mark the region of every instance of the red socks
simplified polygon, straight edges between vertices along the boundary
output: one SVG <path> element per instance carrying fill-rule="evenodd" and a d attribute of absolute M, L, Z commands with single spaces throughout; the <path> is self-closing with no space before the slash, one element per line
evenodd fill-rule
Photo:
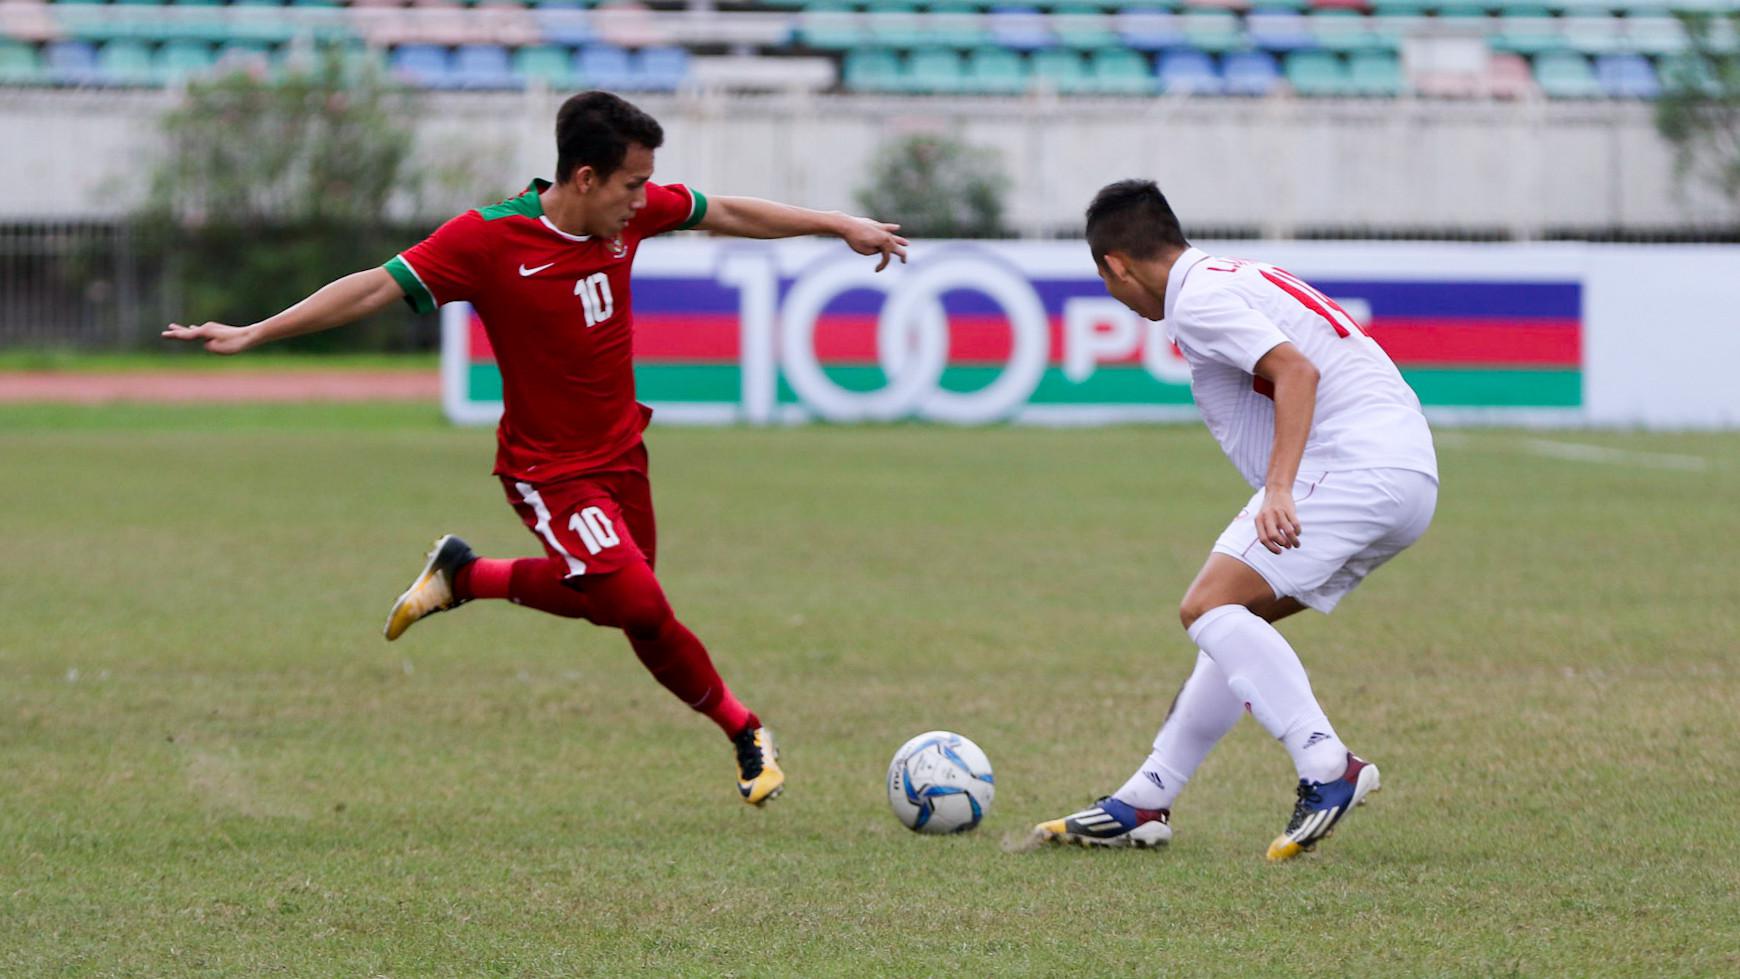
<path fill-rule="evenodd" d="M 640 563 L 604 576 L 578 579 L 576 588 L 565 583 L 566 567 L 558 558 L 477 559 L 460 570 L 453 581 L 456 599 L 503 599 L 563 617 L 585 618 L 599 625 L 623 629 L 639 659 L 659 683 L 693 709 L 711 718 L 729 737 L 748 727 L 760 727 L 759 719 L 736 698 L 718 674 L 703 643 L 676 619 L 651 568 Z"/>

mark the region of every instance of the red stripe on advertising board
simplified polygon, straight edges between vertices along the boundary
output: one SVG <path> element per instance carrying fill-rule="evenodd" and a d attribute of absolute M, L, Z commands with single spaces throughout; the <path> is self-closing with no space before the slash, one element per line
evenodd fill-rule
<path fill-rule="evenodd" d="M 1550 321 L 1538 320 L 1504 322 L 1486 321 L 1475 324 L 1465 320 L 1374 318 L 1369 333 L 1398 364 L 1407 365 L 1577 366 L 1581 365 L 1581 329 L 1577 320 Z"/>

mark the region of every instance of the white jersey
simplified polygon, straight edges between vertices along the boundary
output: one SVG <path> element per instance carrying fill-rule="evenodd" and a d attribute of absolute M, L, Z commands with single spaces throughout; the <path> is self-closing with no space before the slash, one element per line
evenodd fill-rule
<path fill-rule="evenodd" d="M 1270 383 L 1254 375 L 1254 365 L 1282 342 L 1292 342 L 1320 372 L 1314 416 L 1299 471 L 1320 473 L 1372 469 L 1404 469 L 1438 477 L 1434 446 L 1420 403 L 1388 356 L 1338 304 L 1288 272 L 1267 264 L 1214 257 L 1191 247 L 1172 265 L 1164 301 L 1164 320 L 1170 337 L 1190 364 L 1192 395 L 1208 427 L 1236 468 L 1255 489 L 1264 485 L 1274 438 L 1274 405 Z"/>

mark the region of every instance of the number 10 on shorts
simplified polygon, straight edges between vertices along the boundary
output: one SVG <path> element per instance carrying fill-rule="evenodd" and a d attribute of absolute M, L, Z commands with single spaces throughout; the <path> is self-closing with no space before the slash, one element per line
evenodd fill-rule
<path fill-rule="evenodd" d="M 596 555 L 605 548 L 615 546 L 621 542 L 611 520 L 599 507 L 591 506 L 582 509 L 570 517 L 569 528 L 578 535 L 590 554 Z"/>

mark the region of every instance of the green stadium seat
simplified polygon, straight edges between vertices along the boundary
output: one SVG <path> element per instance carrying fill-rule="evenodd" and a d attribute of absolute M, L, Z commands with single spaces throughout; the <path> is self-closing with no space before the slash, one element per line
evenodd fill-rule
<path fill-rule="evenodd" d="M 843 65 L 843 83 L 849 90 L 876 92 L 893 92 L 899 90 L 901 72 L 898 58 L 891 51 L 875 48 L 856 48 L 846 54 Z"/>
<path fill-rule="evenodd" d="M 1664 17 L 1625 18 L 1622 45 L 1625 50 L 1660 56 L 1672 55 L 1687 50 L 1688 39 L 1681 23 L 1675 19 Z"/>
<path fill-rule="evenodd" d="M 1602 95 L 1603 91 L 1588 60 L 1580 54 L 1565 51 L 1543 53 L 1534 59 L 1534 70 L 1535 78 L 1541 89 L 1548 96 L 1554 98 L 1594 98 Z"/>
<path fill-rule="evenodd" d="M 1026 90 L 1028 82 L 1022 59 L 1016 52 L 1001 47 L 980 47 L 967 54 L 962 90 L 980 94 L 1017 94 Z"/>
<path fill-rule="evenodd" d="M 1500 18 L 1497 31 L 1488 41 L 1495 50 L 1532 54 L 1565 49 L 1568 45 L 1557 21 L 1551 18 L 1545 7 L 1512 7 Z"/>
<path fill-rule="evenodd" d="M 159 49 L 155 61 L 155 67 L 163 81 L 170 84 L 181 82 L 209 71 L 215 62 L 211 47 L 203 42 L 182 40 L 166 43 Z"/>
<path fill-rule="evenodd" d="M 1621 19 L 1609 16 L 1583 13 L 1571 15 L 1561 19 L 1560 23 L 1567 48 L 1587 54 L 1603 54 L 1619 51 L 1622 46 L 1624 23 Z"/>
<path fill-rule="evenodd" d="M 1301 96 L 1334 96 L 1347 94 L 1353 90 L 1348 69 L 1339 56 L 1329 51 L 1301 51 L 1287 54 L 1284 64 L 1284 75 L 1295 91 Z"/>
<path fill-rule="evenodd" d="M 1439 6 L 1439 0 L 1374 0 L 1373 13 L 1378 16 L 1420 16 Z"/>
<path fill-rule="evenodd" d="M 153 86 L 161 83 L 161 76 L 154 64 L 150 50 L 142 41 L 127 39 L 109 40 L 98 52 L 96 65 L 108 84 L 129 87 Z"/>
<path fill-rule="evenodd" d="M 1380 33 L 1374 29 L 1377 21 L 1355 11 L 1339 9 L 1314 11 L 1308 18 L 1309 29 L 1324 49 L 1341 52 L 1392 49 L 1398 46 L 1400 40 L 1388 33 Z"/>
<path fill-rule="evenodd" d="M 1188 45 L 1204 51 L 1219 52 L 1242 49 L 1247 43 L 1239 17 L 1230 11 L 1212 11 L 1194 10 L 1180 15 L 1179 22 Z"/>
<path fill-rule="evenodd" d="M 1269 12 L 1294 12 L 1303 13 L 1311 7 L 1309 0 L 1252 0 L 1250 7 L 1254 10 Z"/>
<path fill-rule="evenodd" d="M 1077 94 L 1091 91 L 1095 87 L 1080 53 L 1065 49 L 1051 49 L 1033 53 L 1030 64 L 1033 78 L 1062 94 Z"/>
<path fill-rule="evenodd" d="M 529 82 L 541 82 L 555 90 L 564 90 L 573 86 L 574 82 L 571 70 L 571 56 L 566 48 L 544 45 L 523 47 L 516 50 L 513 57 L 513 70 Z"/>
<path fill-rule="evenodd" d="M 801 42 L 811 47 L 827 50 L 851 50 L 865 39 L 862 23 L 848 5 L 840 3 L 817 4 L 800 15 L 798 35 Z"/>
<path fill-rule="evenodd" d="M 969 3 L 948 2 L 932 5 L 928 26 L 927 43 L 963 49 L 972 49 L 989 42 L 989 33 L 975 6 Z"/>
<path fill-rule="evenodd" d="M 1064 46 L 1084 51 L 1089 51 L 1119 44 L 1110 19 L 1099 15 L 1071 14 L 1051 19 L 1059 41 Z"/>
<path fill-rule="evenodd" d="M 1152 66 L 1146 57 L 1127 48 L 1115 47 L 1092 52 L 1089 63 L 1094 90 L 1102 94 L 1119 95 L 1152 94 L 1157 88 Z"/>
<path fill-rule="evenodd" d="M 916 6 L 905 3 L 875 4 L 870 10 L 875 16 L 870 20 L 869 35 L 871 42 L 879 46 L 900 49 L 919 47 L 930 43 L 924 19 L 918 14 Z"/>
<path fill-rule="evenodd" d="M 17 86 L 43 84 L 47 80 L 43 71 L 40 57 L 34 45 L 21 41 L 0 38 L 0 85 L 13 85 Z"/>
<path fill-rule="evenodd" d="M 914 51 L 908 56 L 900 78 L 900 86 L 903 91 L 918 93 L 943 94 L 959 93 L 963 87 L 963 71 L 960 58 L 954 50 L 947 48 L 925 48 Z"/>
<path fill-rule="evenodd" d="M 1400 62 L 1394 53 L 1375 51 L 1359 51 L 1349 56 L 1349 87 L 1354 94 L 1365 96 L 1392 97 L 1400 95 L 1405 88 Z"/>

